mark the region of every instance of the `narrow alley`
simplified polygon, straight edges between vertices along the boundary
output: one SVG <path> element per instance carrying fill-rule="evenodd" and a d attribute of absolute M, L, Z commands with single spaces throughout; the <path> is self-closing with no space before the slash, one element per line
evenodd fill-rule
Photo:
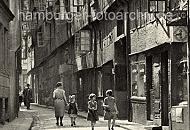
<path fill-rule="evenodd" d="M 190 0 L 0 0 L 0 130 L 89 130 L 94 128 L 97 130 L 190 130 Z M 75 126 L 75 118 L 77 119 Z"/>

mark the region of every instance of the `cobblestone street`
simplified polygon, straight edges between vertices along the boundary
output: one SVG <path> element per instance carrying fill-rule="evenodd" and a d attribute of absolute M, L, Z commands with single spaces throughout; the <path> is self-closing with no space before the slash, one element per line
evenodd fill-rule
<path fill-rule="evenodd" d="M 70 119 L 67 113 L 65 116 L 63 122 L 64 127 L 60 126 L 56 126 L 56 120 L 54 116 L 54 110 L 46 108 L 44 108 L 36 106 L 32 106 L 32 110 L 37 110 L 37 116 L 36 120 L 38 120 L 33 122 L 37 123 L 33 125 L 35 125 L 32 129 L 36 130 L 39 129 L 41 130 L 46 129 L 52 130 L 57 129 L 62 129 L 66 130 L 67 127 L 67 130 L 73 130 L 71 129 L 81 130 L 90 129 L 90 122 L 87 121 L 84 117 L 80 117 L 80 116 L 77 118 L 76 125 L 75 127 L 71 127 L 70 124 Z M 101 119 L 97 122 L 96 127 L 97 130 L 107 130 L 107 126 L 106 122 Z M 122 130 L 122 128 L 116 128 L 116 130 Z"/>
<path fill-rule="evenodd" d="M 71 127 L 70 124 L 70 119 L 68 115 L 66 113 L 63 121 L 64 125 L 63 127 L 59 126 L 56 126 L 56 120 L 54 116 L 54 109 L 53 111 L 52 107 L 48 108 L 43 106 L 40 106 L 36 104 L 32 104 L 30 110 L 27 110 L 22 104 L 22 107 L 20 109 L 19 114 L 17 118 L 11 122 L 6 122 L 4 126 L 2 125 L 0 125 L 0 130 L 58 130 L 56 129 L 60 130 L 64 129 L 65 130 L 90 130 L 90 122 L 88 122 L 85 118 L 87 114 L 86 112 L 82 112 L 80 111 L 76 122 L 76 126 L 75 127 Z M 115 130 L 145 130 L 145 126 L 136 123 L 125 121 L 127 120 L 117 120 L 116 122 L 116 126 Z M 95 130 L 107 130 L 107 121 L 105 121 L 104 122 L 103 117 L 100 116 L 100 118 L 95 127 L 96 127 Z"/>

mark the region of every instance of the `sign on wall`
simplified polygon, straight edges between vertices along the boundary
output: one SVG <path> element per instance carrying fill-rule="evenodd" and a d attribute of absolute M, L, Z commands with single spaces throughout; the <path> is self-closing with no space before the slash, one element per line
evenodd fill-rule
<path fill-rule="evenodd" d="M 167 20 L 166 25 L 169 26 L 187 26 L 187 11 L 183 11 L 177 10 L 179 11 L 172 11 L 167 13 L 166 16 L 166 22 Z"/>
<path fill-rule="evenodd" d="M 173 42 L 187 42 L 188 40 L 188 30 L 186 26 L 174 26 L 173 29 Z"/>

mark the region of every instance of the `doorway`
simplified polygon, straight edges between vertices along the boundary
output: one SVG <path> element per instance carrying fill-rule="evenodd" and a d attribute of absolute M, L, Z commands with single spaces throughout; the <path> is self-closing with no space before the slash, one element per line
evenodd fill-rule
<path fill-rule="evenodd" d="M 161 125 L 164 126 L 168 126 L 169 124 L 169 119 L 168 115 L 169 109 L 168 103 L 169 99 L 168 95 L 169 91 L 168 80 L 168 53 L 167 51 L 162 53 L 161 54 L 161 120 L 162 118 L 161 123 Z"/>
<path fill-rule="evenodd" d="M 146 61 L 146 72 L 147 94 L 147 120 L 154 121 L 154 124 L 160 125 L 167 126 L 169 125 L 168 110 L 168 94 L 169 90 L 168 83 L 168 52 L 166 51 L 156 55 L 151 56 L 147 56 Z"/>

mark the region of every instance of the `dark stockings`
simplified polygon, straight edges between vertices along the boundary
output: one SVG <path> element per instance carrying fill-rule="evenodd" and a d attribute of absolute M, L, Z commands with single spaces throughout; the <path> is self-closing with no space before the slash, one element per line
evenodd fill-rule
<path fill-rule="evenodd" d="M 59 125 L 59 118 L 60 118 L 60 125 L 63 126 L 62 119 L 63 121 L 63 117 L 61 117 L 56 117 L 57 122 L 56 125 Z"/>
<path fill-rule="evenodd" d="M 60 117 L 60 125 L 63 126 L 62 119 L 63 121 L 63 117 Z"/>
<path fill-rule="evenodd" d="M 57 122 L 56 125 L 59 125 L 59 117 L 56 117 Z"/>

